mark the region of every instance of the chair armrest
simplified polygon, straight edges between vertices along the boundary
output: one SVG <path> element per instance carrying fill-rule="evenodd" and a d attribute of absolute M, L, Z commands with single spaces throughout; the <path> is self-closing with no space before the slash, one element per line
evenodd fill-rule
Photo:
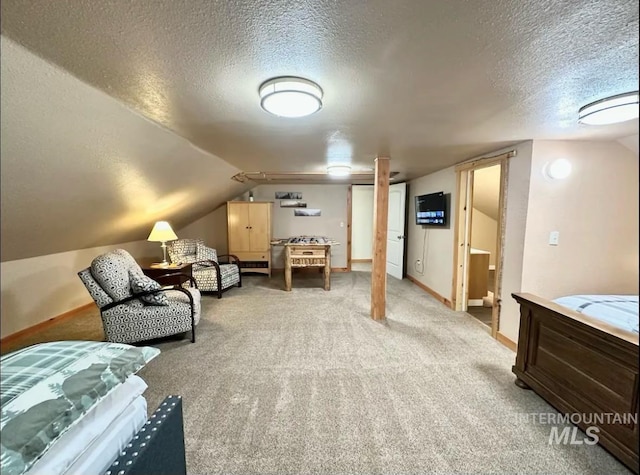
<path fill-rule="evenodd" d="M 232 264 L 238 264 L 236 265 L 240 266 L 240 260 L 236 255 L 228 254 L 222 254 L 217 256 L 220 258 L 226 257 L 230 259 L 227 260 Z"/>
<path fill-rule="evenodd" d="M 99 308 L 101 312 L 105 311 L 134 300 L 137 300 L 144 296 L 153 294 L 167 290 L 168 289 L 163 288 L 137 293 L 118 301 L 112 302 L 103 306 Z M 183 288 L 179 286 L 175 286 L 171 289 L 181 291 L 188 296 L 193 314 L 194 310 L 194 304 L 193 297 L 190 292 Z"/>
<path fill-rule="evenodd" d="M 193 263 L 194 267 L 195 265 L 199 265 L 207 267 L 217 267 L 215 268 L 219 269 L 219 263 L 215 261 L 211 260 L 200 260 L 202 261 L 197 261 Z"/>

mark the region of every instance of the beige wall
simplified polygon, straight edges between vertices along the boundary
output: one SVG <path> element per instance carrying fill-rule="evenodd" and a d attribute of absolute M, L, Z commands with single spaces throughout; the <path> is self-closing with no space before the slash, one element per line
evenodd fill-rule
<path fill-rule="evenodd" d="M 180 229 L 175 230 L 177 236 L 180 238 L 203 239 L 206 245 L 217 250 L 218 254 L 225 254 L 228 252 L 227 235 L 227 208 L 225 203 L 210 213 L 194 222 Z"/>
<path fill-rule="evenodd" d="M 454 166 L 411 181 L 409 194 L 407 198 L 409 202 L 409 215 L 407 243 L 407 274 L 414 278 L 447 299 L 452 300 L 454 228 L 454 215 L 450 215 L 450 225 L 447 229 L 427 228 L 416 225 L 413 217 L 415 212 L 414 196 L 439 191 L 451 194 L 450 212 L 456 208 L 456 176 Z M 507 193 L 507 208 L 505 220 L 505 243 L 503 256 L 502 305 L 501 319 L 499 331 L 513 341 L 517 341 L 519 322 L 519 308 L 510 293 L 521 291 L 523 258 L 532 149 L 532 141 L 523 143 L 484 155 L 493 156 L 512 150 L 516 150 L 517 156 L 511 159 L 509 165 Z M 415 263 L 418 258 L 425 262 L 421 273 Z"/>
<path fill-rule="evenodd" d="M 471 232 L 471 247 L 477 249 L 485 250 L 491 253 L 490 258 L 490 265 L 495 265 L 495 261 L 497 237 L 497 221 L 488 216 L 475 208 L 473 208 Z"/>
<path fill-rule="evenodd" d="M 488 155 L 493 155 L 511 150 L 516 150 L 517 155 L 509 160 L 509 168 L 507 177 L 506 212 L 504 227 L 504 244 L 502 260 L 502 269 L 501 308 L 499 332 L 513 341 L 517 342 L 519 327 L 519 306 L 510 295 L 515 292 L 520 292 L 522 288 L 523 259 L 526 225 L 532 150 L 532 141 L 527 141 L 512 147 L 506 148 Z"/>
<path fill-rule="evenodd" d="M 352 188 L 352 259 L 372 259 L 373 225 L 373 210 L 374 188 L 372 185 L 354 185 Z"/>
<path fill-rule="evenodd" d="M 92 260 L 98 255 L 113 249 L 120 248 L 126 249 L 135 257 L 158 257 L 162 255 L 159 243 L 152 243 L 145 241 L 138 241 L 119 245 L 91 248 L 0 263 L 1 289 L 0 337 L 2 338 L 94 301 L 93 300 L 77 275 L 78 272 L 89 266 Z"/>
<path fill-rule="evenodd" d="M 638 193 L 638 155 L 616 142 L 534 141 L 523 271 L 522 290 L 550 299 L 578 293 L 638 294 Z M 564 180 L 550 180 L 543 176 L 542 169 L 547 162 L 557 158 L 566 158 L 572 163 L 572 173 Z M 559 246 L 549 246 L 548 240 L 550 231 L 560 231 Z"/>
<path fill-rule="evenodd" d="M 450 300 L 452 292 L 454 232 L 454 226 L 452 212 L 456 206 L 456 176 L 453 166 L 423 177 L 410 181 L 407 196 L 407 200 L 409 209 L 407 227 L 407 246 L 406 250 L 407 274 L 440 295 Z M 440 191 L 451 195 L 451 200 L 449 204 L 449 226 L 445 228 L 437 228 L 425 227 L 415 224 L 415 196 Z M 416 260 L 422 260 L 423 266 L 417 266 Z"/>
<path fill-rule="evenodd" d="M 456 177 L 454 166 L 411 181 L 407 198 L 409 202 L 409 217 L 407 243 L 407 274 L 414 278 L 447 299 L 452 300 L 454 228 L 455 216 L 451 214 L 449 229 L 426 228 L 416 225 L 413 217 L 415 212 L 414 196 L 439 191 L 451 194 L 450 212 L 456 209 Z M 499 331 L 513 341 L 517 341 L 520 315 L 518 306 L 511 296 L 511 292 L 520 292 L 522 281 L 522 263 L 529 192 L 529 177 L 531 165 L 532 141 L 529 141 L 484 155 L 491 156 L 515 150 L 517 155 L 509 161 L 507 193 L 507 208 L 505 220 L 505 241 L 502 268 L 502 310 Z M 424 265 L 422 269 L 416 266 L 416 259 L 423 259 Z"/>
<path fill-rule="evenodd" d="M 347 247 L 347 203 L 348 185 L 260 185 L 253 189 L 255 201 L 273 201 L 272 218 L 272 233 L 274 238 L 285 238 L 298 235 L 316 235 L 325 236 L 337 240 L 340 244 L 332 248 L 332 267 L 347 267 L 346 251 Z M 302 193 L 302 201 L 307 202 L 307 207 L 321 209 L 321 217 L 294 217 L 293 208 L 280 208 L 280 200 L 275 199 L 275 191 L 297 191 Z M 272 262 L 275 269 L 284 267 L 282 252 L 283 248 L 279 246 L 272 246 Z"/>

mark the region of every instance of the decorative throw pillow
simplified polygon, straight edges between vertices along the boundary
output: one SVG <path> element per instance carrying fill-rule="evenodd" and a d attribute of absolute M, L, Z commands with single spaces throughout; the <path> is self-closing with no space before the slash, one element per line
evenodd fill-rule
<path fill-rule="evenodd" d="M 126 298 L 131 295 L 131 290 L 129 285 L 128 274 L 129 264 L 126 259 L 118 250 L 114 250 L 101 255 L 93 259 L 90 268 L 91 274 L 95 280 L 109 296 L 113 301 L 118 301 Z"/>
<path fill-rule="evenodd" d="M 217 263 L 218 261 L 217 254 L 217 250 L 207 247 L 202 243 L 198 241 L 196 249 L 197 259 L 198 262 L 203 261 L 213 261 Z"/>
<path fill-rule="evenodd" d="M 135 294 L 148 291 L 161 289 L 162 287 L 159 283 L 147 276 L 130 272 L 129 276 L 132 290 Z M 151 294 L 140 297 L 144 302 L 151 305 L 166 306 L 168 305 L 168 300 L 166 295 L 163 291 Z"/>

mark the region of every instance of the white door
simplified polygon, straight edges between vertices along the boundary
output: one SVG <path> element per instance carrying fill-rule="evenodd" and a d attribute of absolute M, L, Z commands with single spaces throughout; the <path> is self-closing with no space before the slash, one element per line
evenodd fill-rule
<path fill-rule="evenodd" d="M 399 279 L 403 278 L 405 227 L 406 183 L 400 183 L 389 186 L 389 192 L 388 223 L 387 230 L 387 273 L 391 276 Z"/>

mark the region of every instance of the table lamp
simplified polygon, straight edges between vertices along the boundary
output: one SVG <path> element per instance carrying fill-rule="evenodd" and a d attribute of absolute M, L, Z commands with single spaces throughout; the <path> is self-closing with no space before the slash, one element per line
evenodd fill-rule
<path fill-rule="evenodd" d="M 177 235 L 175 234 L 170 225 L 167 221 L 159 221 L 155 223 L 155 224 L 147 240 L 153 242 L 162 242 L 161 246 L 163 250 L 163 258 L 162 265 L 168 265 L 167 257 L 166 252 L 166 242 L 178 239 Z"/>

